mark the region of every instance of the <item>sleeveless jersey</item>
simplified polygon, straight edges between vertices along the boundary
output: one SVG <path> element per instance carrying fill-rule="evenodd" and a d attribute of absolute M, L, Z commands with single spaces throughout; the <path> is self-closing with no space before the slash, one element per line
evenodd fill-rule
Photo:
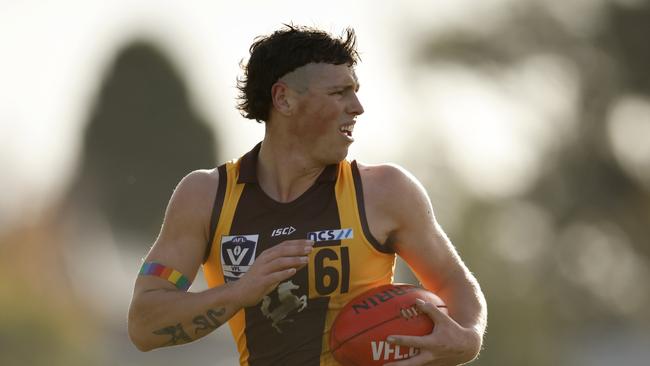
<path fill-rule="evenodd" d="M 236 280 L 245 274 L 256 258 L 265 250 L 289 239 L 310 239 L 315 241 L 307 266 L 296 272 L 291 278 L 282 282 L 256 305 L 242 309 L 228 321 L 239 352 L 241 365 L 260 366 L 274 365 L 309 366 L 338 365 L 329 351 L 329 330 L 339 310 L 351 299 L 365 290 L 392 282 L 395 262 L 395 252 L 380 245 L 370 233 L 365 215 L 361 182 L 356 162 L 343 161 L 326 167 L 311 187 L 293 202 L 280 203 L 267 196 L 258 184 L 256 170 L 260 143 L 254 149 L 236 161 L 229 162 L 219 167 L 219 186 L 213 212 L 211 238 L 203 267 L 205 277 L 211 288 Z"/>

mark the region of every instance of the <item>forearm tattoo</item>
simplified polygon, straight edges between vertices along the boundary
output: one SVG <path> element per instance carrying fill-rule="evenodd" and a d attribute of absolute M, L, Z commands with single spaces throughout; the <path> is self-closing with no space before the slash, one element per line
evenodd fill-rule
<path fill-rule="evenodd" d="M 193 323 L 197 326 L 195 329 L 195 334 L 197 334 L 201 331 L 205 331 L 209 332 L 216 329 L 222 325 L 223 321 L 218 318 L 222 316 L 226 313 L 225 308 L 221 308 L 217 310 L 212 309 L 208 310 L 206 314 L 197 316 L 193 319 Z"/>
<path fill-rule="evenodd" d="M 172 338 L 164 345 L 166 346 L 175 345 L 185 343 L 193 341 L 192 340 L 185 331 L 180 322 L 176 326 L 171 325 L 153 332 L 154 334 L 166 336 L 170 336 Z"/>
<path fill-rule="evenodd" d="M 225 308 L 216 309 L 209 309 L 204 315 L 199 315 L 193 318 L 193 323 L 196 327 L 194 333 L 196 336 L 200 332 L 208 333 L 220 327 L 224 322 L 219 318 L 227 313 Z M 171 325 L 153 332 L 155 334 L 170 337 L 169 341 L 163 346 L 168 346 L 181 344 L 191 342 L 192 338 L 185 331 L 181 323 L 175 325 Z"/>

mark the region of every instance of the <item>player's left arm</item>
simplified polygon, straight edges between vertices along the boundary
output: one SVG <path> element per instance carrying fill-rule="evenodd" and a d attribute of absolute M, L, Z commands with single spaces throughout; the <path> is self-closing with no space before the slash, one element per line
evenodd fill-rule
<path fill-rule="evenodd" d="M 449 315 L 443 313 L 431 304 L 419 304 L 420 309 L 431 317 L 436 325 L 432 334 L 422 337 L 393 336 L 389 339 L 392 343 L 420 348 L 420 355 L 394 364 L 402 366 L 417 365 L 457 365 L 474 360 L 480 351 L 487 320 L 487 312 L 485 298 L 476 279 L 463 262 L 453 245 L 436 220 L 430 200 L 425 190 L 414 176 L 392 164 L 361 168 L 368 219 L 372 231 L 378 232 L 379 237 L 383 237 L 407 263 L 421 282 L 424 287 L 440 296 L 447 303 Z"/>

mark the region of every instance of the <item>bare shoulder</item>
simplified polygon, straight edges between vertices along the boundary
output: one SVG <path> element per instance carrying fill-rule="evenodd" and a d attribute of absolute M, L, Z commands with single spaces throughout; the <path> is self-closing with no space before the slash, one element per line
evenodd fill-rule
<path fill-rule="evenodd" d="M 174 191 L 174 196 L 179 196 L 192 201 L 196 202 L 201 200 L 205 200 L 206 196 L 216 192 L 218 187 L 219 177 L 218 169 L 204 169 L 202 170 L 196 170 L 191 172 L 181 179 L 181 180 Z"/>
<path fill-rule="evenodd" d="M 371 182 L 377 180 L 386 184 L 398 185 L 403 184 L 409 185 L 412 184 L 419 184 L 414 176 L 404 168 L 394 163 L 372 164 L 367 164 L 356 162 L 363 179 Z"/>
<path fill-rule="evenodd" d="M 379 242 L 394 246 L 402 240 L 402 233 L 415 227 L 422 228 L 428 226 L 433 219 L 431 204 L 425 190 L 416 178 L 404 168 L 394 164 L 386 164 L 370 165 L 358 163 L 363 189 L 364 204 L 369 227 L 371 232 Z"/>
<path fill-rule="evenodd" d="M 372 165 L 358 163 L 358 166 L 364 190 L 364 196 L 373 201 L 383 202 L 392 206 L 398 205 L 404 203 L 411 199 L 421 199 L 427 195 L 423 187 L 416 177 L 401 166 L 391 163 Z"/>
<path fill-rule="evenodd" d="M 207 169 L 205 170 L 196 170 L 191 172 L 181 179 L 174 191 L 168 205 L 163 226 L 163 230 L 177 226 L 184 226 L 186 229 L 194 227 L 199 223 L 201 231 L 206 232 L 206 228 L 208 227 L 214 199 L 218 188 L 219 180 L 218 169 Z"/>

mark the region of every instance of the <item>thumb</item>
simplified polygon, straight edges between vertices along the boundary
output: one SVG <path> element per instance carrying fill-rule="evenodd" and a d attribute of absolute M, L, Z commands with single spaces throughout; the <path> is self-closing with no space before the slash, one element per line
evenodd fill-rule
<path fill-rule="evenodd" d="M 416 305 L 420 311 L 429 316 L 433 320 L 434 324 L 448 323 L 449 321 L 453 321 L 447 313 L 446 313 L 446 306 L 444 305 L 437 306 L 432 303 L 424 301 L 418 298 L 416 301 Z M 444 311 L 440 309 L 445 309 Z"/>

